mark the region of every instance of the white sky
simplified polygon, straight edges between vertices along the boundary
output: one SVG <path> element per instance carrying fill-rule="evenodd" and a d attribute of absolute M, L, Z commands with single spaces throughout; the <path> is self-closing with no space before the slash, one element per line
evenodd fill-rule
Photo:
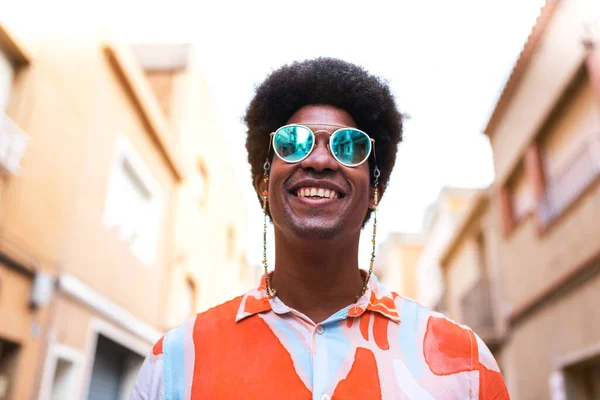
<path fill-rule="evenodd" d="M 405 123 L 405 138 L 399 149 L 395 170 L 380 207 L 378 237 L 380 244 L 390 231 L 414 232 L 420 230 L 425 208 L 435 200 L 442 186 L 484 187 L 493 180 L 492 155 L 487 139 L 481 132 L 502 86 L 539 12 L 544 0 L 474 0 L 328 1 L 324 0 L 282 1 L 268 0 L 246 1 L 139 1 L 109 0 L 98 2 L 67 0 L 57 1 L 13 0 L 12 10 L 30 18 L 53 18 L 57 23 L 92 20 L 102 21 L 132 42 L 191 42 L 200 47 L 206 59 L 202 61 L 220 121 L 230 141 L 236 171 L 249 209 L 248 256 L 250 263 L 260 264 L 262 247 L 262 214 L 251 186 L 244 145 L 245 129 L 241 119 L 253 93 L 254 86 L 262 81 L 268 72 L 286 63 L 318 56 L 334 56 L 364 66 L 367 70 L 388 80 L 401 110 L 412 117 Z M 368 235 L 363 235 L 360 257 L 366 264 L 369 250 Z"/>

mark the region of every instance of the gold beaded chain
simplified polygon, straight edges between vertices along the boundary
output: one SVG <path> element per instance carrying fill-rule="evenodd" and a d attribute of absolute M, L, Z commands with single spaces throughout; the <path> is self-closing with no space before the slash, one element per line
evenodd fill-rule
<path fill-rule="evenodd" d="M 271 286 L 270 279 L 268 274 L 267 255 L 267 212 L 268 190 L 270 163 L 267 159 L 263 165 L 264 171 L 264 176 L 263 180 L 265 188 L 262 193 L 263 205 L 263 264 L 265 272 L 265 284 L 268 298 L 273 298 L 276 294 L 276 290 Z"/>
<path fill-rule="evenodd" d="M 360 293 L 356 298 L 356 302 L 363 296 L 368 289 L 368 284 L 370 280 L 372 274 L 374 263 L 375 258 L 376 238 L 377 216 L 377 212 L 379 196 L 378 189 L 378 181 L 380 174 L 380 172 L 377 166 L 375 166 L 374 171 L 374 194 L 373 221 L 372 246 L 372 250 L 369 268 L 367 276 L 366 276 L 364 285 Z"/>
<path fill-rule="evenodd" d="M 267 252 L 267 216 L 268 188 L 270 163 L 267 159 L 263 165 L 264 171 L 264 176 L 263 181 L 265 188 L 262 193 L 263 207 L 263 258 L 262 263 L 264 267 L 265 275 L 265 285 L 268 298 L 272 299 L 276 294 L 276 289 L 272 287 L 268 273 Z M 363 287 L 360 293 L 356 298 L 356 302 L 366 293 L 373 269 L 375 257 L 376 237 L 377 215 L 377 210 L 379 197 L 378 188 L 378 181 L 380 174 L 379 169 L 375 165 L 374 174 L 375 179 L 374 182 L 375 187 L 374 190 L 373 224 L 372 243 L 372 250 L 369 268 Z"/>

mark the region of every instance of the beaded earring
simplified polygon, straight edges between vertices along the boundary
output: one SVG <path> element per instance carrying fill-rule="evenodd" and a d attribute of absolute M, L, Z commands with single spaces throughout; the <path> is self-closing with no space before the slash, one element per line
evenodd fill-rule
<path fill-rule="evenodd" d="M 270 279 L 268 274 L 267 255 L 267 210 L 269 178 L 270 163 L 267 158 L 263 166 L 264 171 L 264 175 L 263 179 L 264 189 L 262 193 L 263 207 L 263 263 L 265 274 L 265 283 L 267 295 L 269 298 L 273 298 L 276 294 L 276 290 L 271 286 Z"/>
<path fill-rule="evenodd" d="M 380 175 L 380 171 L 376 165 L 374 171 L 374 204 L 372 208 L 373 212 L 373 229 L 371 243 L 372 241 L 372 249 L 370 261 L 369 268 L 365 281 L 364 285 L 360 293 L 357 297 L 357 301 L 361 298 L 368 289 L 368 284 L 370 280 L 372 273 L 374 264 L 375 256 L 376 238 L 377 216 L 377 210 L 379 198 L 378 187 L 379 179 Z"/>

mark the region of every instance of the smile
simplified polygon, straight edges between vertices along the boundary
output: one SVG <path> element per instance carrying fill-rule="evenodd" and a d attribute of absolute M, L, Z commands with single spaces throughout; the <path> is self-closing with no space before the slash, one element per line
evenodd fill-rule
<path fill-rule="evenodd" d="M 324 198 L 335 199 L 340 197 L 338 193 L 334 190 L 326 188 L 312 187 L 302 187 L 297 189 L 295 193 L 297 197 L 320 198 Z"/>

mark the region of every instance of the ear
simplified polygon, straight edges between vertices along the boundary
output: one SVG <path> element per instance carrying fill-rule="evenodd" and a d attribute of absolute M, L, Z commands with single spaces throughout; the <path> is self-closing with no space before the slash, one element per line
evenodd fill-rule
<path fill-rule="evenodd" d="M 260 202 L 262 203 L 263 195 L 262 195 L 264 191 L 268 190 L 268 184 L 264 182 L 264 175 L 260 174 L 257 174 L 254 178 L 254 188 L 258 197 L 259 197 Z"/>
<path fill-rule="evenodd" d="M 369 208 L 373 210 L 374 208 L 375 210 L 375 187 L 377 187 L 378 193 L 378 203 L 380 202 L 382 197 L 385 190 L 385 187 L 381 184 L 377 184 L 379 185 L 371 185 L 370 187 Z"/>

